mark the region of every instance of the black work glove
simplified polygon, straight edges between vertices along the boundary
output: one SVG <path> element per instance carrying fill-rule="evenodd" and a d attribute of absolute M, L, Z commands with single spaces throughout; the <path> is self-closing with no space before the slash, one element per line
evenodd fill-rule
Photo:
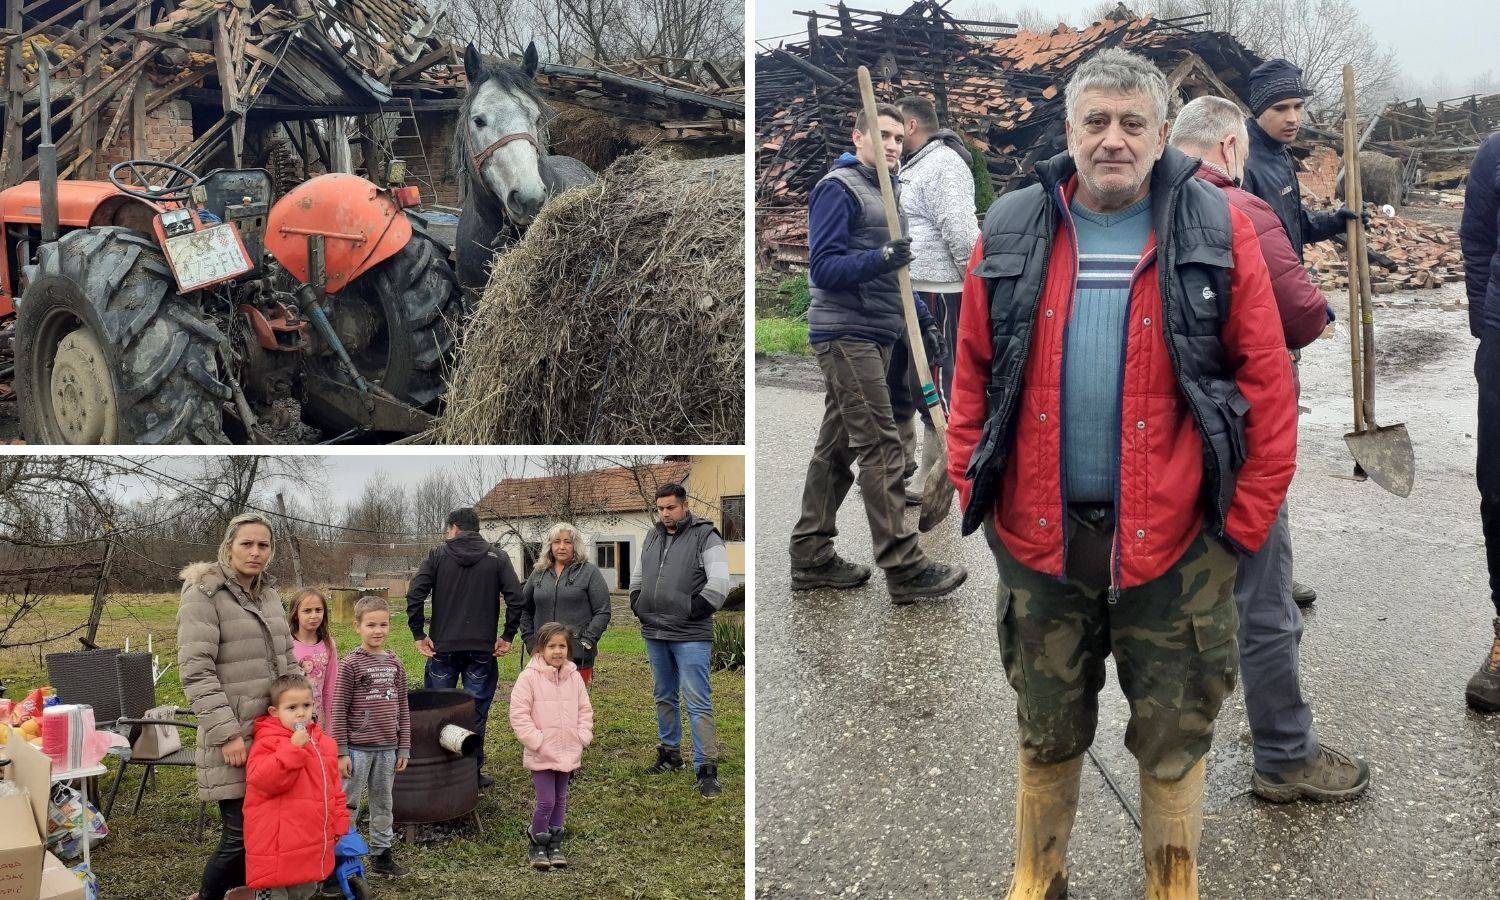
<path fill-rule="evenodd" d="M 937 325 L 933 323 L 924 328 L 921 336 L 929 367 L 941 364 L 946 358 L 948 350 L 942 335 Z"/>
<path fill-rule="evenodd" d="M 1345 227 L 1346 223 L 1356 218 L 1356 213 L 1346 206 L 1340 206 L 1335 212 L 1337 219 L 1337 223 L 1340 228 Z M 1364 228 L 1368 229 L 1370 225 L 1369 215 L 1366 211 L 1362 210 L 1358 213 L 1358 217 Z"/>
<path fill-rule="evenodd" d="M 879 272 L 884 273 L 892 272 L 909 264 L 912 257 L 910 246 L 912 241 L 908 236 L 899 239 L 888 241 L 879 248 L 880 261 L 877 267 Z"/>

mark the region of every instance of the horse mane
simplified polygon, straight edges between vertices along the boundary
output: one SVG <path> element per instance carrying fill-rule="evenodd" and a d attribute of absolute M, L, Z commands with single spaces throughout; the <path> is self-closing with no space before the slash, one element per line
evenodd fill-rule
<path fill-rule="evenodd" d="M 455 135 L 450 148 L 450 164 L 456 179 L 461 203 L 468 197 L 473 179 L 471 159 L 473 154 L 469 148 L 467 126 L 470 118 L 473 100 L 481 86 L 488 81 L 495 81 L 500 88 L 508 92 L 521 94 L 536 103 L 540 113 L 536 136 L 538 145 L 545 150 L 550 144 L 548 126 L 555 113 L 552 107 L 544 98 L 533 80 L 520 66 L 508 61 L 482 56 L 482 68 L 477 80 L 469 82 L 458 112 Z"/>

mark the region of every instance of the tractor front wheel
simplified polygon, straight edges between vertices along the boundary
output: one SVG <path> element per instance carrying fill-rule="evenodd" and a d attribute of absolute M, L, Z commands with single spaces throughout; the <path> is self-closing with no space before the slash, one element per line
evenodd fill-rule
<path fill-rule="evenodd" d="M 174 279 L 155 240 L 139 232 L 112 226 L 72 230 L 42 252 L 61 254 L 57 272 L 30 279 L 17 307 L 16 391 L 23 434 L 31 443 L 64 445 L 226 443 L 221 405 L 232 393 L 219 379 L 214 349 L 218 331 L 203 318 L 195 302 L 177 293 Z"/>

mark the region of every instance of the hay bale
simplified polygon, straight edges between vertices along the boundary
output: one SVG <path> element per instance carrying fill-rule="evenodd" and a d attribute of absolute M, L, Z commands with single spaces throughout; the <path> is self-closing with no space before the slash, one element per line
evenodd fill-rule
<path fill-rule="evenodd" d="M 442 417 L 428 437 L 437 442 L 456 444 L 743 444 L 745 411 L 744 181 L 742 156 L 686 161 L 647 151 L 622 158 L 589 186 L 575 189 L 548 203 L 520 242 L 496 260 L 488 287 L 467 327 Z"/>
<path fill-rule="evenodd" d="M 576 158 L 596 171 L 601 171 L 621 156 L 654 146 L 661 141 L 665 132 L 651 125 L 635 122 L 590 108 L 560 102 L 555 105 L 556 114 L 548 126 L 551 139 L 551 152 Z"/>

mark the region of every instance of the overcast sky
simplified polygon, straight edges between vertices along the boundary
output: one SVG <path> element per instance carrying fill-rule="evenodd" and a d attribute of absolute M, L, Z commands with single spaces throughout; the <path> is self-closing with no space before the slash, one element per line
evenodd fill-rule
<path fill-rule="evenodd" d="M 1496 44 L 1500 36 L 1500 3 L 1495 0 L 1426 0 L 1418 5 L 1407 0 L 1354 0 L 1362 16 L 1379 41 L 1396 49 L 1403 71 L 1409 77 L 1424 83 L 1442 71 L 1459 92 L 1470 77 L 1500 68 Z M 792 10 L 829 9 L 830 3 L 807 0 L 758 0 L 756 7 L 755 38 L 759 40 L 798 31 L 787 43 L 805 39 L 806 18 L 794 15 Z M 1058 18 L 1077 24 L 1084 8 L 1095 4 L 1079 0 L 1019 0 L 1014 6 L 1037 6 L 1057 10 Z M 908 0 L 861 0 L 850 5 L 865 9 L 900 11 L 910 5 Z M 962 19 L 963 0 L 957 0 L 951 6 Z"/>

